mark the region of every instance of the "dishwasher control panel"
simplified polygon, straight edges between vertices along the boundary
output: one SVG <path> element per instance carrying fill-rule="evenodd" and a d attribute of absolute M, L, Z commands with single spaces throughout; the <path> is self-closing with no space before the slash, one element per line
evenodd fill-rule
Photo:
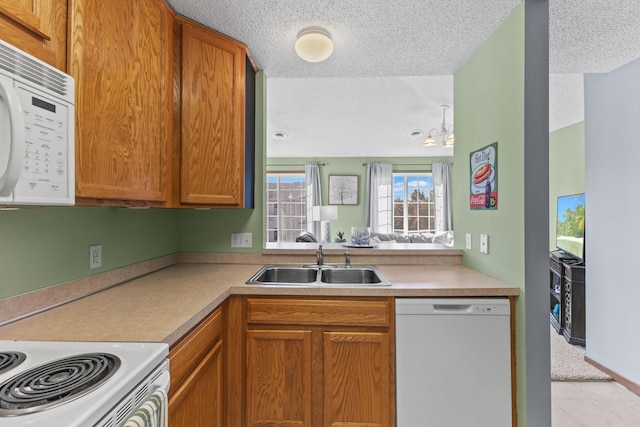
<path fill-rule="evenodd" d="M 475 312 L 485 314 L 497 313 L 501 314 L 505 314 L 504 310 L 504 306 L 488 305 L 477 305 L 473 306 Z"/>

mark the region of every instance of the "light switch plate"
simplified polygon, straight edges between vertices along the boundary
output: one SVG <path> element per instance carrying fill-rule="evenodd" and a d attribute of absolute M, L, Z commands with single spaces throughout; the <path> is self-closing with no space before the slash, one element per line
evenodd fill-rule
<path fill-rule="evenodd" d="M 488 248 L 488 239 L 489 239 L 488 235 L 484 234 L 481 234 L 480 237 L 480 252 L 484 254 L 488 254 L 489 249 Z"/>
<path fill-rule="evenodd" d="M 470 233 L 466 233 L 466 248 L 467 250 L 471 250 L 472 248 L 472 234 Z"/>
<path fill-rule="evenodd" d="M 231 248 L 252 248 L 252 233 L 231 233 Z"/>

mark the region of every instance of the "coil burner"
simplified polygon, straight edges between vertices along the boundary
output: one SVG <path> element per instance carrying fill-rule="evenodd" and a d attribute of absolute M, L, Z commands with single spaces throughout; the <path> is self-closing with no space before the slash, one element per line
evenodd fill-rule
<path fill-rule="evenodd" d="M 115 373 L 120 366 L 121 362 L 117 356 L 107 353 L 87 353 L 63 358 L 29 369 L 18 374 L 0 384 L 0 417 L 16 416 L 46 410 L 82 396 L 92 391 L 101 385 Z"/>
<path fill-rule="evenodd" d="M 21 364 L 25 360 L 26 356 L 23 352 L 0 352 L 0 374 L 8 371 Z"/>

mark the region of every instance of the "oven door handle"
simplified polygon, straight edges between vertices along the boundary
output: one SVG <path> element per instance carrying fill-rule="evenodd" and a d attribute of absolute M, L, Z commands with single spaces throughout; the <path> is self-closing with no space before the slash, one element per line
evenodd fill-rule
<path fill-rule="evenodd" d="M 169 363 L 166 359 L 159 367 L 159 375 L 150 383 L 148 388 L 150 392 L 137 410 L 130 414 L 128 420 L 122 425 L 123 427 L 144 426 L 149 426 L 168 427 L 168 391 L 170 384 L 170 378 Z"/>
<path fill-rule="evenodd" d="M 170 385 L 170 373 L 167 365 L 167 368 L 163 370 L 161 374 L 153 381 L 150 388 L 151 390 L 151 394 L 155 392 L 155 391 L 159 389 L 163 389 L 168 392 Z"/>

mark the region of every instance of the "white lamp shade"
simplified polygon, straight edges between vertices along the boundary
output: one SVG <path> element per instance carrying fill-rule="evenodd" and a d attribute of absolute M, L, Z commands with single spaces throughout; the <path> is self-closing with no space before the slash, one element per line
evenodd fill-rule
<path fill-rule="evenodd" d="M 316 27 L 312 27 L 302 30 L 299 34 L 295 46 L 296 53 L 304 60 L 313 63 L 322 62 L 331 56 L 334 48 L 333 43 L 329 34 L 326 30 Z"/>
<path fill-rule="evenodd" d="M 429 135 L 427 139 L 424 141 L 423 146 L 428 147 L 432 147 L 437 145 L 437 143 L 435 139 L 430 135 Z"/>
<path fill-rule="evenodd" d="M 333 206 L 329 205 L 330 206 L 312 206 L 312 215 L 313 221 L 329 221 L 338 219 L 337 206 Z"/>
<path fill-rule="evenodd" d="M 453 147 L 454 145 L 454 134 L 453 132 L 449 134 L 445 141 L 444 146 L 445 147 Z"/>

